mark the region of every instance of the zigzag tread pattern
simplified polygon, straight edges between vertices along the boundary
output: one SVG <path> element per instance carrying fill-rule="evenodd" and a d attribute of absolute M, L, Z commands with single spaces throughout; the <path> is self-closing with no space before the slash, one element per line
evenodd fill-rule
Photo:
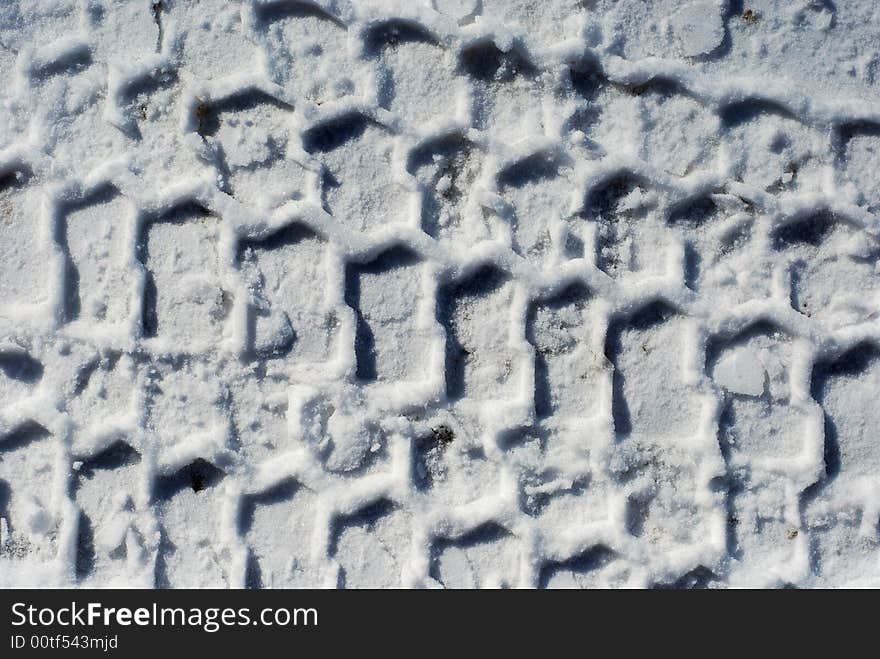
<path fill-rule="evenodd" d="M 11 3 L 1 11 L 3 93 L 0 160 L 0 585 L 187 587 L 626 587 L 819 586 L 880 583 L 880 410 L 880 241 L 880 100 L 875 96 L 823 96 L 765 76 L 734 76 L 714 68 L 759 19 L 724 1 L 692 2 L 690 19 L 661 2 L 409 2 L 160 0 L 131 2 Z M 626 29 L 648 6 L 662 12 L 672 40 L 633 37 Z M 809 5 L 796 18 L 830 30 L 845 16 Z M 700 18 L 706 30 L 678 30 Z"/>

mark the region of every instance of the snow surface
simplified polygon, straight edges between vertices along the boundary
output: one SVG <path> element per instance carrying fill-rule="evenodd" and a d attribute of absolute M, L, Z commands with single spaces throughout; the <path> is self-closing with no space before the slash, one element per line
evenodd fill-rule
<path fill-rule="evenodd" d="M 0 586 L 771 587 L 880 586 L 880 4 L 872 0 L 438 0 L 429 1 L 11 0 L 0 3 L 0 373 Z"/>

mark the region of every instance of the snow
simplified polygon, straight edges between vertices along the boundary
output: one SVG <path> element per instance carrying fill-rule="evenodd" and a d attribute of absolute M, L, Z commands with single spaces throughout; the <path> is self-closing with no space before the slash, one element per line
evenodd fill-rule
<path fill-rule="evenodd" d="M 876 397 L 880 365 L 880 7 L 874 1 L 673 0 L 313 0 L 13 0 L 0 11 L 0 334 L 0 586 L 275 587 L 835 587 L 880 585 L 880 456 Z"/>
<path fill-rule="evenodd" d="M 755 351 L 747 349 L 736 349 L 719 361 L 713 373 L 714 379 L 717 384 L 732 392 L 750 396 L 760 396 L 764 389 L 766 373 L 758 355 Z"/>

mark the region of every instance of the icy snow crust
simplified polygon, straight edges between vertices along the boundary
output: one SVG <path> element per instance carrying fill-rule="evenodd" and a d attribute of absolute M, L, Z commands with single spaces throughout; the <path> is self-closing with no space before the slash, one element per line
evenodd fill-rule
<path fill-rule="evenodd" d="M 387 2 L 18 0 L 0 4 L 0 179 L 0 584 L 108 586 L 324 586 L 880 586 L 880 316 L 880 245 L 880 5 L 873 1 L 450 0 Z"/>

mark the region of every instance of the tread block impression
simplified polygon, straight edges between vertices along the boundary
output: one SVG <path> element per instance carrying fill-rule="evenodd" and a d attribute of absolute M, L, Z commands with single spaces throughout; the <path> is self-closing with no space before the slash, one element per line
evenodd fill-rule
<path fill-rule="evenodd" d="M 64 217 L 64 243 L 69 261 L 65 305 L 66 317 L 70 320 L 81 318 L 88 322 L 115 324 L 125 323 L 130 320 L 134 282 L 129 263 L 131 236 L 134 230 L 133 209 L 122 197 L 111 190 L 105 190 L 92 199 L 72 207 Z"/>
<path fill-rule="evenodd" d="M 564 164 L 551 156 L 539 153 L 514 164 L 499 175 L 498 180 L 501 196 L 512 205 L 513 215 L 511 219 L 514 249 L 522 256 L 539 264 L 545 264 L 564 249 L 563 245 L 553 244 L 558 238 L 557 225 L 569 214 L 571 182 L 566 173 Z"/>
<path fill-rule="evenodd" d="M 142 231 L 140 258 L 147 272 L 143 300 L 143 332 L 148 337 L 157 337 L 174 350 L 200 349 L 207 345 L 216 345 L 223 333 L 223 322 L 229 313 L 232 297 L 223 287 L 220 264 L 218 219 L 196 205 L 185 205 L 147 223 Z"/>
<path fill-rule="evenodd" d="M 156 588 L 220 588 L 229 586 L 229 556 L 224 554 L 216 542 L 221 518 L 223 500 L 218 494 L 225 474 L 207 461 L 198 459 L 169 476 L 159 478 L 155 485 L 156 509 L 161 528 L 161 538 L 156 559 Z"/>
<path fill-rule="evenodd" d="M 447 393 L 450 398 L 493 399 L 513 395 L 517 385 L 516 366 L 513 351 L 508 347 L 509 315 L 513 292 L 513 284 L 507 276 L 497 269 L 484 268 L 463 281 L 445 287 L 440 293 L 438 301 L 438 316 L 446 331 L 446 381 Z"/>
<path fill-rule="evenodd" d="M 880 587 L 880 48 L 878 0 L 186 0 L 0 0 L 0 313 L 0 588 L 697 588 Z"/>
<path fill-rule="evenodd" d="M 0 527 L 2 534 L 0 541 L 0 580 L 15 584 L 15 575 L 21 572 L 25 566 L 46 567 L 54 559 L 58 550 L 58 533 L 61 520 L 51 503 L 56 468 L 57 444 L 45 428 L 34 423 L 26 423 L 0 439 Z"/>
<path fill-rule="evenodd" d="M 271 235 L 263 240 L 243 243 L 239 252 L 240 269 L 252 297 L 249 313 L 249 346 L 257 356 L 267 358 L 285 356 L 299 362 L 319 362 L 327 359 L 334 342 L 337 319 L 329 304 L 327 290 L 330 285 L 327 272 L 328 262 L 327 245 L 321 237 L 302 226 L 294 224 Z"/>
<path fill-rule="evenodd" d="M 308 179 L 306 170 L 292 158 L 291 107 L 261 92 L 250 90 L 244 91 L 213 104 L 201 104 L 196 110 L 200 134 L 215 149 L 218 168 L 224 179 L 226 192 L 239 201 L 260 210 L 268 210 L 289 201 L 303 198 Z"/>
<path fill-rule="evenodd" d="M 261 4 L 258 8 L 257 15 L 265 34 L 265 47 L 270 57 L 270 72 L 276 82 L 295 96 L 319 105 L 343 98 L 356 92 L 356 77 L 352 73 L 355 61 L 348 55 L 348 38 L 346 26 L 336 18 L 310 2 L 295 0 L 282 0 L 278 2 Z"/>
<path fill-rule="evenodd" d="M 700 413 L 700 404 L 693 392 L 689 391 L 684 379 L 684 364 L 686 344 L 685 333 L 686 320 L 662 303 L 654 303 L 610 327 L 606 344 L 606 355 L 614 365 L 613 398 L 613 415 L 617 437 L 641 436 L 655 438 L 686 438 L 696 434 Z M 652 377 L 653 373 L 664 373 L 663 378 L 659 381 Z"/>
<path fill-rule="evenodd" d="M 557 414 L 566 416 L 589 417 L 598 412 L 601 377 L 606 368 L 606 360 L 601 352 L 597 353 L 592 335 L 595 330 L 590 324 L 590 293 L 584 286 L 572 286 L 553 298 L 534 302 L 530 309 L 527 327 L 527 338 L 536 348 L 535 407 L 538 418 Z"/>
<path fill-rule="evenodd" d="M 410 206 L 406 195 L 395 178 L 392 162 L 394 146 L 386 131 L 360 114 L 350 114 L 312 129 L 305 136 L 305 147 L 324 165 L 323 188 L 323 200 L 327 211 L 343 226 L 356 231 L 370 231 L 389 225 L 410 222 Z"/>
<path fill-rule="evenodd" d="M 210 79 L 226 75 L 232 72 L 251 69 L 257 63 L 257 48 L 243 33 L 240 8 L 223 0 L 162 0 L 157 3 L 158 21 L 167 21 L 175 26 L 182 67 L 203 79 Z"/>
<path fill-rule="evenodd" d="M 349 266 L 346 291 L 347 301 L 357 312 L 357 326 L 356 349 L 358 377 L 366 381 L 407 381 L 423 379 L 426 375 L 426 358 L 430 345 L 420 326 L 420 311 L 423 294 L 421 273 L 423 269 L 415 256 L 405 250 L 398 248 L 384 253 L 367 265 Z"/>
<path fill-rule="evenodd" d="M 519 551 L 514 537 L 506 530 L 496 524 L 489 523 L 457 538 L 440 538 L 433 545 L 432 576 L 446 588 L 493 588 L 508 587 L 514 583 L 519 566 Z"/>
<path fill-rule="evenodd" d="M 469 213 L 476 212 L 471 207 L 471 194 L 482 167 L 483 156 L 479 149 L 470 141 L 459 135 L 452 135 L 430 142 L 413 152 L 409 162 L 409 170 L 422 186 L 421 223 L 422 229 L 431 236 L 440 240 L 449 241 L 460 235 Z"/>
<path fill-rule="evenodd" d="M 241 510 L 240 523 L 242 536 L 246 539 L 251 550 L 253 564 L 249 571 L 247 587 L 271 588 L 320 587 L 320 581 L 312 568 L 312 553 L 315 494 L 296 481 L 287 480 L 262 493 L 245 496 Z M 277 552 L 274 547 L 280 529 L 285 538 L 285 552 Z"/>
<path fill-rule="evenodd" d="M 853 324 L 864 318 L 880 314 L 880 285 L 877 280 L 876 264 L 880 258 L 880 241 L 835 218 L 831 212 L 822 212 L 798 218 L 777 228 L 774 234 L 774 246 L 789 258 L 792 293 L 792 306 L 802 314 L 833 326 Z"/>
<path fill-rule="evenodd" d="M 134 502 L 143 477 L 141 455 L 128 443 L 118 440 L 97 454 L 81 462 L 74 485 L 75 500 L 81 511 L 79 520 L 76 571 L 78 580 L 86 585 L 117 582 L 121 585 L 131 583 L 120 577 L 120 572 L 130 578 L 141 572 L 146 561 L 146 544 L 137 524 L 137 514 Z"/>
<path fill-rule="evenodd" d="M 709 348 L 710 373 L 716 384 L 724 389 L 726 406 L 720 422 L 720 438 L 731 454 L 760 458 L 798 457 L 804 449 L 805 424 L 806 420 L 802 411 L 788 404 L 791 396 L 790 374 L 794 349 L 790 338 L 773 326 L 758 323 L 727 341 L 720 341 Z"/>
<path fill-rule="evenodd" d="M 445 118 L 448 108 L 456 103 L 455 93 L 458 83 L 455 73 L 455 65 L 451 53 L 440 46 L 428 32 L 415 25 L 396 21 L 392 21 L 373 28 L 366 37 L 367 50 L 377 61 L 378 98 L 381 106 L 405 117 L 415 130 L 437 118 Z M 413 62 L 419 62 L 419 66 L 413 66 Z"/>
<path fill-rule="evenodd" d="M 337 524 L 334 555 L 341 565 L 341 586 L 348 588 L 391 588 L 399 584 L 408 547 L 406 541 L 410 534 L 409 514 L 385 501 L 380 501 Z"/>
<path fill-rule="evenodd" d="M 14 171 L 0 175 L 0 240 L 4 248 L 0 260 L 0 301 L 2 305 L 0 315 L 5 316 L 18 304 L 29 305 L 49 298 L 48 282 L 45 276 L 45 266 L 49 253 L 50 236 L 41 230 L 40 218 L 41 214 L 36 189 L 27 185 L 28 176 L 26 172 Z"/>

